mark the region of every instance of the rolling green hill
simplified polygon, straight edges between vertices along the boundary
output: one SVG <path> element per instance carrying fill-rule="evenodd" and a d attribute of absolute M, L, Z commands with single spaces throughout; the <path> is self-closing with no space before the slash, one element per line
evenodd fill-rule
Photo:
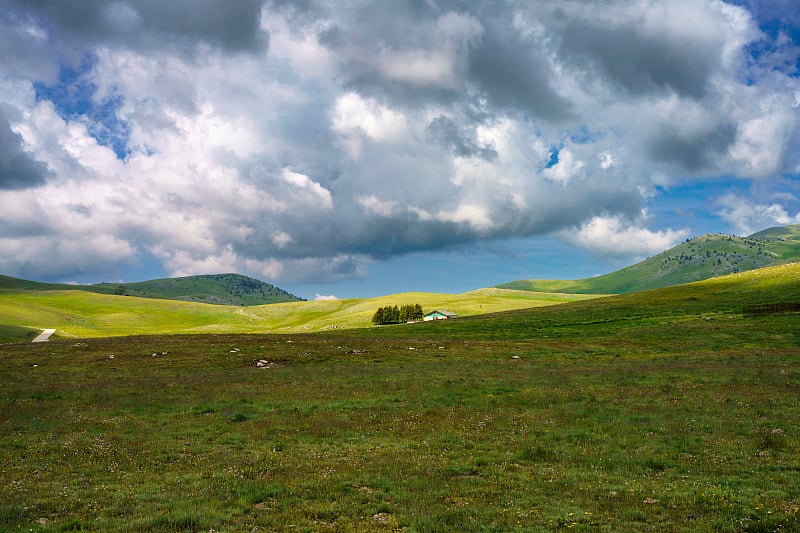
<path fill-rule="evenodd" d="M 773 266 L 665 288 L 584 300 L 547 307 L 523 309 L 450 321 L 441 321 L 426 327 L 392 331 L 393 326 L 365 330 L 358 335 L 387 336 L 413 335 L 419 338 L 447 338 L 463 340 L 483 340 L 558 339 L 563 342 L 585 345 L 593 335 L 610 339 L 610 345 L 630 343 L 634 335 L 648 334 L 649 339 L 635 339 L 646 343 L 679 345 L 698 341 L 690 333 L 698 328 L 707 329 L 716 322 L 726 324 L 743 321 L 743 307 L 781 303 L 800 303 L 800 262 Z M 787 330 L 779 335 L 796 344 L 800 341 L 800 334 L 789 325 L 797 320 L 797 312 L 780 315 L 775 324 L 785 323 Z M 717 349 L 732 348 L 721 343 Z M 777 334 L 764 332 L 764 336 Z"/>
<path fill-rule="evenodd" d="M 576 280 L 521 280 L 498 285 L 501 289 L 590 294 L 619 294 L 672 286 L 760 268 L 771 265 L 800 260 L 800 225 L 768 229 L 745 238 L 718 234 L 708 234 L 688 240 L 670 249 L 636 264 L 605 275 Z"/>
<path fill-rule="evenodd" d="M 77 290 L 104 294 L 199 302 L 214 304 L 247 306 L 300 301 L 301 299 L 277 287 L 253 278 L 237 274 L 219 274 L 160 279 L 130 283 L 101 283 L 90 285 L 52 284 L 25 280 L 0 275 L 0 289 L 48 291 L 55 290 Z"/>
<path fill-rule="evenodd" d="M 291 302 L 247 307 L 214 305 L 192 302 L 102 294 L 74 290 L 56 291 L 10 290 L 0 291 L 0 325 L 21 327 L 14 340 L 24 340 L 29 328 L 57 328 L 56 337 L 104 337 L 108 336 L 189 333 L 243 333 L 266 332 L 291 333 L 369 327 L 375 310 L 379 307 L 419 302 L 425 310 L 447 309 L 462 316 L 547 305 L 596 297 L 587 295 L 560 295 L 498 289 L 482 289 L 462 294 L 409 293 L 366 299 Z"/>

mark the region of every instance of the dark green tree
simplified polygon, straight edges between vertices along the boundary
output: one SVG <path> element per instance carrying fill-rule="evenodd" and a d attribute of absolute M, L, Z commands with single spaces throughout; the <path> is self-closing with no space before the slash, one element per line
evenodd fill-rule
<path fill-rule="evenodd" d="M 396 306 L 387 306 L 377 309 L 371 321 L 377 325 L 402 323 L 415 320 L 421 320 L 423 317 L 423 311 L 421 305 L 417 304 L 407 304 L 400 307 Z"/>

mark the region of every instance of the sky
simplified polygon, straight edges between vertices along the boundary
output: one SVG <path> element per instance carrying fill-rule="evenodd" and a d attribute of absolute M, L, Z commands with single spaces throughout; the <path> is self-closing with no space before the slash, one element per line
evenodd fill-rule
<path fill-rule="evenodd" d="M 523 278 L 574 279 L 605 273 L 655 254 L 693 236 L 710 232 L 745 235 L 773 226 L 800 223 L 800 9 L 796 0 L 400 0 L 372 2 L 353 0 L 0 0 L 0 273 L 33 280 L 63 282 L 135 281 L 170 276 L 236 272 L 268 281 L 307 299 L 363 297 L 410 291 L 461 292 Z"/>

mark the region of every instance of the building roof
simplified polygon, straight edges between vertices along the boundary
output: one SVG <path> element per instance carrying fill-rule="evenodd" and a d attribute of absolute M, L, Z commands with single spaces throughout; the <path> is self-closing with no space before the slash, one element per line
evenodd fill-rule
<path fill-rule="evenodd" d="M 436 314 L 440 314 L 449 318 L 453 318 L 459 316 L 455 313 L 453 313 L 447 310 L 433 310 L 424 316 L 428 316 Z"/>

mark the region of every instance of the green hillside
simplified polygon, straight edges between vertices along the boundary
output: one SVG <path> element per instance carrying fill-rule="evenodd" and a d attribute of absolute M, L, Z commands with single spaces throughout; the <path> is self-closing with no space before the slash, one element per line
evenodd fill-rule
<path fill-rule="evenodd" d="M 28 328 L 57 328 L 56 337 L 104 337 L 108 336 L 189 333 L 243 333 L 266 332 L 290 333 L 370 327 L 373 314 L 378 307 L 418 302 L 425 310 L 446 309 L 463 316 L 547 305 L 596 297 L 585 295 L 560 295 L 498 289 L 484 289 L 461 294 L 408 293 L 375 298 L 282 303 L 248 307 L 213 305 L 192 302 L 102 294 L 74 290 L 58 291 L 0 290 L 0 325 Z M 24 340 L 26 330 L 14 340 Z"/>
<path fill-rule="evenodd" d="M 688 240 L 670 249 L 636 264 L 605 275 L 576 280 L 520 280 L 497 286 L 504 289 L 589 294 L 619 294 L 672 286 L 755 269 L 800 259 L 800 226 L 787 226 L 766 230 L 744 238 L 718 234 L 708 234 Z"/>
<path fill-rule="evenodd" d="M 741 320 L 744 306 L 781 303 L 800 303 L 800 262 L 758 269 L 676 286 L 574 302 L 545 308 L 526 309 L 478 317 L 469 317 L 456 321 L 443 321 L 427 329 L 417 330 L 415 336 L 448 337 L 462 339 L 524 339 L 539 338 L 558 339 L 577 344 L 587 342 L 587 335 L 604 335 L 624 344 L 630 340 L 630 331 L 647 329 L 651 339 L 639 339 L 662 344 L 669 339 L 676 343 L 688 342 L 690 331 L 699 327 L 708 328 L 707 322 L 729 323 Z M 393 335 L 386 329 L 374 329 L 363 333 L 371 335 Z M 790 328 L 784 335 L 800 343 L 800 335 Z M 720 343 L 719 349 L 728 348 Z"/>
<path fill-rule="evenodd" d="M 54 290 L 77 290 L 104 294 L 199 302 L 214 304 L 247 306 L 299 301 L 301 299 L 277 287 L 253 278 L 237 274 L 219 274 L 160 279 L 130 283 L 101 283 L 88 285 L 51 284 L 25 280 L 0 275 L 0 289 L 49 291 Z"/>

